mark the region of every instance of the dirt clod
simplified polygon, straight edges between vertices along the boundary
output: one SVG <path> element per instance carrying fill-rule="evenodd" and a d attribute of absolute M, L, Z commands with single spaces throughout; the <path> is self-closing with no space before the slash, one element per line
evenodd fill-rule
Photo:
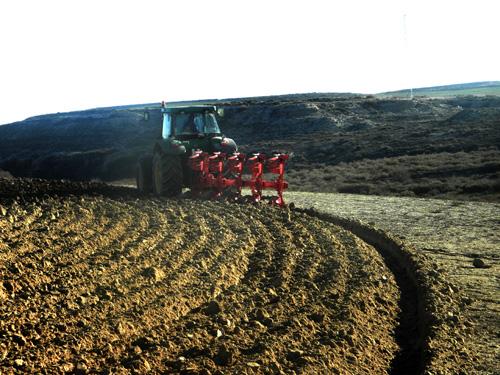
<path fill-rule="evenodd" d="M 474 258 L 473 262 L 473 266 L 477 268 L 489 268 L 489 264 L 488 266 L 483 259 L 479 258 Z"/>
<path fill-rule="evenodd" d="M 215 357 L 214 358 L 215 363 L 221 366 L 226 366 L 230 364 L 233 360 L 233 351 L 224 346 L 221 346 L 218 351 Z"/>
<path fill-rule="evenodd" d="M 13 341 L 17 344 L 21 346 L 23 346 L 27 344 L 27 342 L 26 338 L 19 334 L 13 334 L 11 337 L 12 341 Z"/>
<path fill-rule="evenodd" d="M 83 362 L 78 362 L 76 366 L 76 373 L 79 374 L 84 374 L 88 373 L 89 369 L 87 365 Z"/>
<path fill-rule="evenodd" d="M 147 350 L 153 349 L 157 346 L 155 342 L 152 338 L 148 337 L 138 337 L 134 342 L 133 340 L 132 345 L 139 347 L 142 351 Z"/>
<path fill-rule="evenodd" d="M 152 279 L 156 282 L 158 282 L 162 280 L 165 276 L 165 273 L 160 269 L 156 267 L 149 267 L 145 269 L 144 268 L 143 275 Z"/>
<path fill-rule="evenodd" d="M 296 362 L 302 359 L 304 355 L 304 352 L 301 350 L 290 350 L 287 354 L 286 358 L 290 361 L 295 362 Z"/>
<path fill-rule="evenodd" d="M 72 363 L 66 363 L 61 366 L 61 367 L 62 372 L 73 372 L 75 368 L 75 365 Z"/>
<path fill-rule="evenodd" d="M 206 314 L 210 315 L 214 315 L 219 314 L 222 310 L 221 306 L 220 305 L 218 301 L 212 300 L 207 305 L 205 309 Z"/>
<path fill-rule="evenodd" d="M 255 315 L 256 319 L 261 322 L 264 322 L 265 320 L 270 318 L 270 317 L 269 313 L 265 310 L 261 308 L 260 308 L 256 310 Z"/>
<path fill-rule="evenodd" d="M 2 286 L 1 284 L 0 286 L 0 301 L 4 301 L 8 299 L 9 295 L 8 294 Z"/>

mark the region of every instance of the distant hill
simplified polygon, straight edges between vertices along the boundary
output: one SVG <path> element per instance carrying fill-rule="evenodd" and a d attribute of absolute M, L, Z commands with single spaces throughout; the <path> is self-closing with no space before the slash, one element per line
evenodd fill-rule
<path fill-rule="evenodd" d="M 413 88 L 413 95 L 416 96 L 443 97 L 472 95 L 495 95 L 500 96 L 500 81 L 487 81 L 483 82 L 477 82 L 440 86 L 417 88 Z M 410 97 L 410 89 L 400 90 L 375 94 L 379 97 Z"/>
<path fill-rule="evenodd" d="M 225 134 L 235 139 L 243 152 L 258 151 L 268 152 L 278 150 L 293 153 L 287 172 L 290 188 L 295 190 L 432 197 L 449 197 L 500 201 L 500 96 L 463 96 L 435 99 L 418 97 L 413 100 L 346 94 L 298 94 L 266 97 L 194 101 L 215 104 L 224 109 L 225 116 L 219 120 Z M 154 141 L 161 133 L 161 116 L 158 102 L 96 109 L 31 117 L 24 121 L 0 126 L 0 168 L 16 176 L 82 180 L 97 179 L 109 181 L 134 177 L 136 160 L 145 152 L 150 152 Z M 185 105 L 195 102 L 180 102 Z"/>

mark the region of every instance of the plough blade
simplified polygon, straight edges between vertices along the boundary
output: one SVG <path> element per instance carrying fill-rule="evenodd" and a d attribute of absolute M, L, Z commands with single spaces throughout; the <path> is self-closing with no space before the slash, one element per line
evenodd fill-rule
<path fill-rule="evenodd" d="M 258 202 L 262 200 L 262 191 L 266 189 L 274 189 L 277 193 L 277 197 L 271 198 L 270 204 L 284 206 L 283 191 L 288 188 L 288 183 L 284 180 L 285 166 L 289 156 L 285 154 L 275 154 L 270 157 L 259 153 L 248 156 L 238 153 L 228 155 L 220 152 L 210 154 L 199 150 L 193 152 L 189 159 L 188 164 L 192 172 L 192 179 L 191 190 L 196 194 L 206 191 L 212 191 L 212 198 L 220 198 L 226 191 L 231 190 L 237 199 L 242 198 L 242 190 L 245 186 L 250 189 L 252 202 Z M 277 175 L 275 179 L 268 180 L 264 178 L 264 174 Z"/>

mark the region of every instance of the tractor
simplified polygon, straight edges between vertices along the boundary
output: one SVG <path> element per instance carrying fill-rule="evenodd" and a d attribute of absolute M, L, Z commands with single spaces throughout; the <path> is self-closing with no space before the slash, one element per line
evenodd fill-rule
<path fill-rule="evenodd" d="M 279 195 L 270 202 L 280 206 L 284 205 L 282 194 L 288 185 L 284 179 L 284 170 L 288 155 L 274 152 L 270 157 L 260 153 L 253 153 L 249 156 L 239 153 L 235 142 L 221 133 L 217 120 L 217 107 L 209 105 L 167 107 L 163 101 L 161 108 L 163 121 L 161 138 L 155 142 L 152 155 L 143 156 L 138 163 L 136 173 L 136 181 L 138 190 L 144 193 L 153 193 L 160 196 L 171 197 L 180 195 L 184 187 L 189 188 L 195 196 L 207 191 L 215 198 L 221 197 L 230 189 L 236 199 L 240 198 L 242 189 L 246 187 L 251 189 L 251 199 L 255 202 L 261 201 L 263 189 L 275 189 Z M 264 180 L 265 173 L 279 176 L 274 180 Z"/>

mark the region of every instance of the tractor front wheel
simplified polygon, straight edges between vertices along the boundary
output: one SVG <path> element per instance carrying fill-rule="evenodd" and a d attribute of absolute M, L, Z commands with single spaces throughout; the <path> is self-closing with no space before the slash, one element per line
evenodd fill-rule
<path fill-rule="evenodd" d="M 167 155 L 159 152 L 155 152 L 152 162 L 153 186 L 153 190 L 156 195 L 171 197 L 177 196 L 182 192 L 183 176 L 183 171 L 180 157 L 173 155 Z"/>

